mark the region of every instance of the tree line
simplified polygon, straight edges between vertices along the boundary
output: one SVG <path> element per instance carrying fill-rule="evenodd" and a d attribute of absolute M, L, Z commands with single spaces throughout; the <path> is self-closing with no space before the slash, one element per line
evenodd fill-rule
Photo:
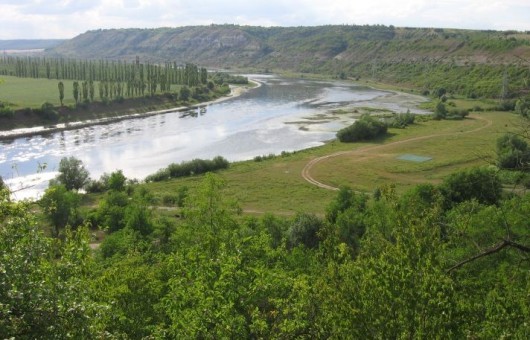
<path fill-rule="evenodd" d="M 190 86 L 195 86 L 207 83 L 207 70 L 191 63 L 182 65 L 175 62 L 168 62 L 160 64 L 143 63 L 137 58 L 134 62 L 101 60 L 78 60 L 74 59 L 8 56 L 1 56 L 0 61 L 0 75 L 14 76 L 24 78 L 68 80 L 120 82 L 124 83 L 137 81 L 147 86 L 154 82 L 160 86 L 171 84 L 176 84 Z"/>

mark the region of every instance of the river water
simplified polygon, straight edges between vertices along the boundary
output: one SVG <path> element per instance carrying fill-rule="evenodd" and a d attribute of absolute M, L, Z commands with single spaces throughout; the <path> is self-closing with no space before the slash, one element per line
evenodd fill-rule
<path fill-rule="evenodd" d="M 258 155 L 277 154 L 317 146 L 333 138 L 339 129 L 352 123 L 355 117 L 351 114 L 337 114 L 332 111 L 341 108 L 382 108 L 398 112 L 408 111 L 422 113 L 416 105 L 424 99 L 408 94 L 382 91 L 356 85 L 351 83 L 282 78 L 277 76 L 248 75 L 262 85 L 233 98 L 192 110 L 170 112 L 142 118 L 126 120 L 120 122 L 10 140 L 0 142 L 0 175 L 15 193 L 15 198 L 38 197 L 47 186 L 49 180 L 57 175 L 58 163 L 62 157 L 71 156 L 81 159 L 93 178 L 98 178 L 101 174 L 121 169 L 127 177 L 141 179 L 171 163 L 198 158 L 208 159 L 220 155 L 231 161 L 250 159 Z"/>

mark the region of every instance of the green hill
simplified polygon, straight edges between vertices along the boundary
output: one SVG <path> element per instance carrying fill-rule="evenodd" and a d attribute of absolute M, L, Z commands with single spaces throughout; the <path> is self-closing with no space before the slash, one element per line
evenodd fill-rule
<path fill-rule="evenodd" d="M 211 25 L 174 28 L 142 29 L 118 29 L 89 31 L 47 51 L 49 55 L 74 58 L 134 60 L 136 56 L 152 62 L 172 60 L 180 62 L 193 62 L 209 67 L 228 67 L 330 74 L 342 77 L 365 77 L 399 83 L 409 83 L 417 87 L 431 89 L 436 86 L 446 87 L 450 91 L 472 95 L 496 96 L 507 77 L 512 94 L 525 91 L 530 65 L 530 34 L 516 31 L 481 31 L 450 29 L 418 28 L 399 28 L 391 26 L 354 26 L 348 25 L 305 27 L 261 27 L 226 25 Z"/>

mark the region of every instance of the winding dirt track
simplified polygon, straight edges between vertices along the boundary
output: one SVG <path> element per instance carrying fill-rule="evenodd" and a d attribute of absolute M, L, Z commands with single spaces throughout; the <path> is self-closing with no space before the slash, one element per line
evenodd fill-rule
<path fill-rule="evenodd" d="M 338 188 L 321 182 L 312 177 L 311 170 L 315 165 L 321 162 L 332 158 L 346 155 L 351 156 L 359 155 L 388 147 L 411 142 L 446 136 L 450 136 L 474 133 L 482 130 L 492 125 L 493 121 L 477 115 L 470 115 L 471 118 L 486 122 L 483 126 L 472 130 L 461 132 L 447 133 L 433 134 L 411 138 L 390 143 L 365 147 L 353 150 L 338 152 L 316 158 L 307 163 L 302 170 L 301 175 L 307 182 L 324 189 L 337 191 L 340 189 Z"/>

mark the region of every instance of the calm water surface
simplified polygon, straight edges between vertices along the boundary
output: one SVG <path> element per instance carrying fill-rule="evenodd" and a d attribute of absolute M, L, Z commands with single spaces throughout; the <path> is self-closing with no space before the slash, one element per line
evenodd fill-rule
<path fill-rule="evenodd" d="M 47 186 L 48 180 L 56 176 L 58 164 L 62 157 L 74 156 L 82 160 L 93 178 L 98 178 L 103 173 L 121 169 L 127 177 L 140 179 L 171 163 L 198 158 L 211 158 L 221 155 L 231 161 L 250 159 L 258 155 L 298 150 L 320 145 L 325 141 L 334 138 L 336 131 L 352 122 L 353 118 L 346 115 L 333 115 L 331 110 L 341 107 L 361 106 L 366 107 L 382 107 L 398 112 L 411 111 L 418 112 L 415 106 L 421 99 L 408 95 L 403 98 L 398 94 L 357 86 L 350 83 L 287 79 L 274 76 L 250 75 L 262 84 L 238 97 L 185 112 L 172 112 L 144 118 L 127 120 L 121 122 L 0 142 L 0 174 L 13 190 L 31 185 L 31 188 L 16 193 L 16 198 L 37 197 Z"/>

